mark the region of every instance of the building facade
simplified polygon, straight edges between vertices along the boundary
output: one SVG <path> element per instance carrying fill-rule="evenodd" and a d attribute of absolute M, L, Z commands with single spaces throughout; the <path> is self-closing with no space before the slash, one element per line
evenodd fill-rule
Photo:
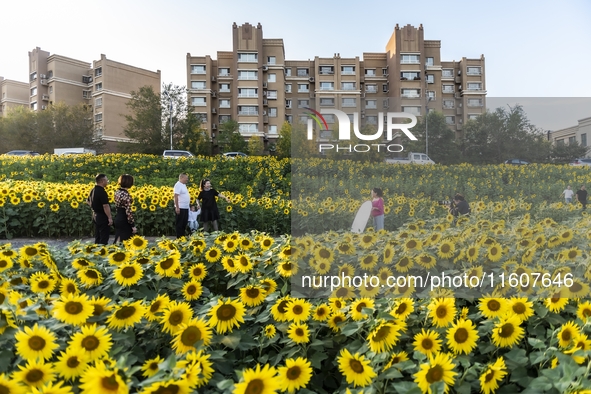
<path fill-rule="evenodd" d="M 0 76 L 0 117 L 4 116 L 12 109 L 19 107 L 29 107 L 29 86 L 27 83 L 6 79 Z"/>
<path fill-rule="evenodd" d="M 382 117 L 387 112 L 405 112 L 420 116 L 431 110 L 442 112 L 449 126 L 461 137 L 462 124 L 486 111 L 485 56 L 478 58 L 463 58 L 457 61 L 441 61 L 441 41 L 425 40 L 422 25 L 417 28 L 409 25 L 400 28 L 397 24 L 383 53 L 363 53 L 361 57 L 345 58 L 336 53 L 330 58 L 315 57 L 308 60 L 286 60 L 283 39 L 264 39 L 261 25 L 254 26 L 247 23 L 240 26 L 233 24 L 233 51 L 217 52 L 217 58 L 187 54 L 187 84 L 189 91 L 189 104 L 202 119 L 213 140 L 220 124 L 230 119 L 236 120 L 244 137 L 261 136 L 270 142 L 276 140 L 283 121 L 306 124 L 309 117 L 307 107 L 319 111 L 324 108 L 338 109 L 347 113 L 352 120 L 357 112 L 361 127 L 368 125 L 378 127 L 380 112 Z M 330 137 L 336 120 L 333 115 L 323 115 L 330 127 L 316 135 L 319 142 Z"/>
<path fill-rule="evenodd" d="M 550 140 L 554 145 L 565 144 L 571 144 L 577 142 L 582 146 L 586 147 L 589 146 L 588 139 L 591 135 L 591 117 L 587 117 L 579 120 L 577 125 L 563 129 L 550 132 Z M 584 157 L 591 158 L 591 151 Z"/>

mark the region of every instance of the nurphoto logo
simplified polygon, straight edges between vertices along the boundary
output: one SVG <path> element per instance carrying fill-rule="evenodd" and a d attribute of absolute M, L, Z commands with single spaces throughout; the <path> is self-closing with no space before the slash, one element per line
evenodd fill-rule
<path fill-rule="evenodd" d="M 351 122 L 349 117 L 345 112 L 334 109 L 323 109 L 319 112 L 313 109 L 305 107 L 310 112 L 306 114 L 310 116 L 307 123 L 307 140 L 313 140 L 313 126 L 315 121 L 318 125 L 320 129 L 328 130 L 328 125 L 325 119 L 322 115 L 331 114 L 335 115 L 338 120 L 339 127 L 338 140 L 343 141 L 351 140 Z M 386 116 L 386 140 L 390 142 L 393 138 L 393 130 L 401 130 L 410 140 L 416 141 L 418 139 L 408 130 L 416 125 L 417 121 L 415 115 L 409 113 L 399 112 L 388 112 Z M 374 147 L 379 152 L 382 147 L 383 151 L 392 152 L 402 152 L 403 146 L 399 144 L 382 144 L 358 144 L 354 145 L 324 144 L 319 144 L 319 152 L 324 152 L 328 150 L 355 152 L 368 152 Z M 378 113 L 378 126 L 377 131 L 373 134 L 362 134 L 359 129 L 359 112 L 353 112 L 353 132 L 358 139 L 365 141 L 373 141 L 382 137 L 384 128 L 384 116 L 382 112 Z M 411 119 L 410 123 L 394 123 L 393 119 L 402 119 L 400 118 Z"/>

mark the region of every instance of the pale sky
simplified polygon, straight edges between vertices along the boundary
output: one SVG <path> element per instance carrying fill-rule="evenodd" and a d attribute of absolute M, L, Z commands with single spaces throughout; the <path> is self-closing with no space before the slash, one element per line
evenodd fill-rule
<path fill-rule="evenodd" d="M 264 38 L 283 38 L 287 60 L 309 59 L 315 56 L 330 57 L 339 52 L 342 57 L 362 56 L 363 52 L 383 52 L 396 24 L 419 26 L 422 22 L 426 40 L 441 40 L 441 60 L 458 60 L 462 57 L 486 57 L 487 97 L 591 97 L 591 77 L 588 70 L 591 63 L 591 2 L 587 0 L 509 0 L 499 0 L 494 2 L 464 1 L 318 1 L 302 0 L 286 2 L 273 1 L 133 0 L 103 0 L 99 2 L 66 0 L 33 0 L 25 1 L 5 0 L 1 6 L 3 39 L 0 48 L 0 77 L 27 82 L 28 72 L 28 52 L 38 46 L 51 53 L 91 62 L 104 54 L 110 59 L 154 71 L 161 70 L 163 83 L 186 85 L 186 54 L 216 56 L 217 51 L 232 51 L 232 23 L 262 23 Z"/>

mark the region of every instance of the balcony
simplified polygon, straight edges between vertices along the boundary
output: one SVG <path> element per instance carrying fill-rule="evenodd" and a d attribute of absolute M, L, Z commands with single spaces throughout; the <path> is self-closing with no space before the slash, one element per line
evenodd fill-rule
<path fill-rule="evenodd" d="M 49 95 L 45 94 L 42 95 L 42 100 L 45 101 L 49 101 L 50 99 Z"/>
<path fill-rule="evenodd" d="M 243 116 L 258 116 L 258 111 L 238 111 L 238 115 Z"/>

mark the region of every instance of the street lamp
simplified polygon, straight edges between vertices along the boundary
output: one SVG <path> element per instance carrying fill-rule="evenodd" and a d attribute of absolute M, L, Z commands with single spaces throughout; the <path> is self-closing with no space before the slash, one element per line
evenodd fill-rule
<path fill-rule="evenodd" d="M 429 110 L 428 105 L 432 98 L 431 96 L 427 96 L 426 109 L 425 119 L 426 133 L 426 154 L 428 157 L 428 116 Z"/>

